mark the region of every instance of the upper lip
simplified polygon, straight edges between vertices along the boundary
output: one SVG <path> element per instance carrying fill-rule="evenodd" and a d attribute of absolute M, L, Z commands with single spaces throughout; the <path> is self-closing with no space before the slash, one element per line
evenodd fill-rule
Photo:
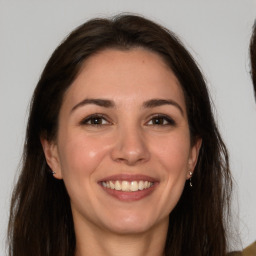
<path fill-rule="evenodd" d="M 138 174 L 118 174 L 116 175 L 112 175 L 104 178 L 100 180 L 99 181 L 99 182 L 108 181 L 131 181 L 147 181 L 152 182 L 154 183 L 158 181 L 157 179 L 146 175 Z"/>

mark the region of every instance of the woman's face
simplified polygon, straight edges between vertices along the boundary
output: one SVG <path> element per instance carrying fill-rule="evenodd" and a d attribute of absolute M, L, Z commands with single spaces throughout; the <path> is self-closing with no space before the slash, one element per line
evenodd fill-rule
<path fill-rule="evenodd" d="M 63 179 L 70 198 L 75 227 L 88 226 L 118 233 L 137 233 L 152 230 L 160 225 L 168 226 L 168 216 L 177 203 L 183 190 L 185 181 L 190 177 L 189 172 L 193 172 L 196 162 L 200 145 L 200 141 L 191 146 L 186 108 L 183 93 L 178 80 L 159 55 L 144 49 L 138 48 L 124 51 L 112 49 L 105 50 L 89 58 L 85 63 L 77 78 L 66 92 L 60 112 L 58 133 L 57 140 L 53 143 L 42 141 L 48 163 L 53 170 L 56 178 Z"/>

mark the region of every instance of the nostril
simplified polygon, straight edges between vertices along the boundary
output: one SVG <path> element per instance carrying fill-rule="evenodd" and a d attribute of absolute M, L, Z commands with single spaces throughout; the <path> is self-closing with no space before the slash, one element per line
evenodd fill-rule
<path fill-rule="evenodd" d="M 143 161 L 147 161 L 149 153 L 145 151 L 118 151 L 120 152 L 115 152 L 112 157 L 114 161 L 121 163 L 123 162 L 124 163 L 128 165 L 132 165 L 143 162 Z"/>
<path fill-rule="evenodd" d="M 119 130 L 119 135 L 116 139 L 116 143 L 113 148 L 112 153 L 112 159 L 117 162 L 122 163 L 124 163 L 128 165 L 132 165 L 143 162 L 148 160 L 150 155 L 147 147 L 146 142 L 138 127 L 131 127 L 127 125 L 127 126 L 122 129 Z"/>

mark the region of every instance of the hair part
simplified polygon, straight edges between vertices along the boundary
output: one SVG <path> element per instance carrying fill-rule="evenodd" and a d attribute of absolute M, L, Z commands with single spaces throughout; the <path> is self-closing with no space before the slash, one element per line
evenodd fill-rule
<path fill-rule="evenodd" d="M 58 129 L 58 118 L 64 95 L 69 87 L 78 75 L 84 62 L 91 56 L 105 49 L 112 48 L 126 50 L 136 47 L 142 47 L 158 54 L 164 59 L 179 81 L 185 97 L 191 139 L 202 138 L 202 144 L 198 162 L 193 175 L 193 190 L 186 184 L 182 195 L 175 209 L 171 212 L 165 250 L 165 255 L 225 256 L 227 244 L 225 229 L 225 218 L 228 214 L 230 195 L 232 188 L 227 151 L 216 126 L 213 116 L 209 96 L 203 76 L 194 60 L 176 36 L 171 32 L 157 24 L 142 17 L 133 15 L 122 15 L 107 19 L 93 19 L 76 28 L 59 46 L 52 55 L 47 64 L 35 89 L 31 103 L 23 155 L 23 164 L 19 180 L 13 193 L 9 226 L 9 256 L 31 255 L 44 256 L 74 256 L 76 243 L 72 215 L 69 198 L 63 181 L 54 179 L 46 162 L 40 140 L 42 136 L 50 141 L 55 140 Z"/>

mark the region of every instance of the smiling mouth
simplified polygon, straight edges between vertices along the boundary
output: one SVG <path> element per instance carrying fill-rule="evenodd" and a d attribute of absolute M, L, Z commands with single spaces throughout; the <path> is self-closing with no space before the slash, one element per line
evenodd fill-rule
<path fill-rule="evenodd" d="M 119 180 L 113 181 L 109 180 L 111 181 L 102 181 L 101 184 L 104 188 L 107 188 L 113 190 L 127 192 L 135 192 L 144 190 L 148 189 L 154 185 L 154 183 L 153 182 L 140 180 L 141 181 L 128 181 L 124 180 L 120 181 Z"/>

